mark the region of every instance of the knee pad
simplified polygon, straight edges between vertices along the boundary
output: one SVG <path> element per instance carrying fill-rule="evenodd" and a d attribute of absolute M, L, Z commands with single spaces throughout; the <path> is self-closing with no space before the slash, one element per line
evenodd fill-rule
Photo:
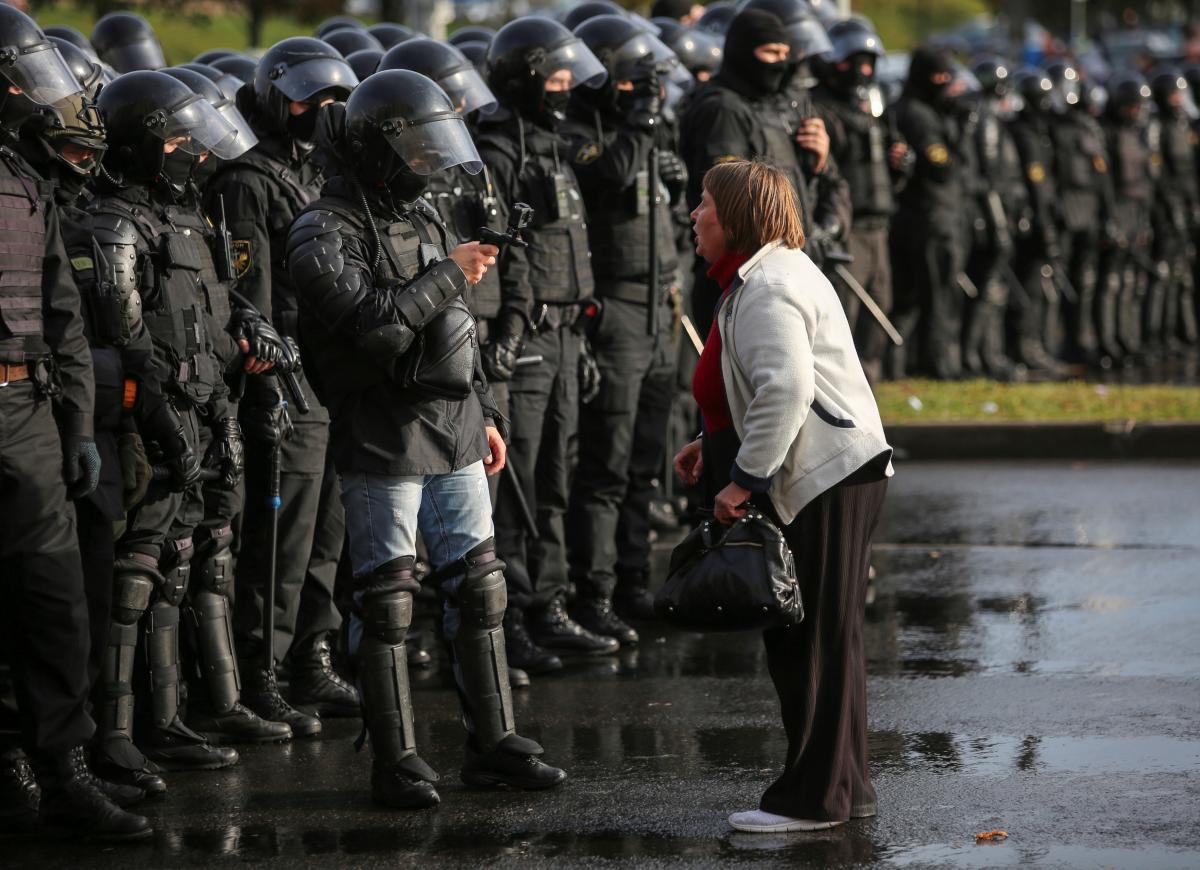
<path fill-rule="evenodd" d="M 148 607 L 154 590 L 163 587 L 166 581 L 156 567 L 157 560 L 150 556 L 139 553 L 130 553 L 118 557 L 114 562 L 114 589 L 111 615 L 115 625 L 134 626 Z"/>
<path fill-rule="evenodd" d="M 457 604 L 464 624 L 480 628 L 491 629 L 501 625 L 507 602 L 506 586 L 503 572 L 505 565 L 496 555 L 493 539 L 489 539 L 471 550 L 461 559 L 467 569 L 456 591 Z"/>
<path fill-rule="evenodd" d="M 187 590 L 191 568 L 191 561 L 194 555 L 193 538 L 187 537 L 168 541 L 165 546 L 165 553 L 160 562 L 160 567 L 164 581 L 161 590 L 162 597 L 169 605 L 177 606 L 181 603 Z"/>
<path fill-rule="evenodd" d="M 413 594 L 419 587 L 413 576 L 414 556 L 404 556 L 386 563 L 362 578 L 362 595 L 361 614 L 365 635 L 389 645 L 403 644 L 412 619 Z"/>
<path fill-rule="evenodd" d="M 196 547 L 192 562 L 192 583 L 227 598 L 231 596 L 233 582 L 233 556 L 231 548 L 233 537 L 232 528 L 227 525 L 214 531 Z"/>

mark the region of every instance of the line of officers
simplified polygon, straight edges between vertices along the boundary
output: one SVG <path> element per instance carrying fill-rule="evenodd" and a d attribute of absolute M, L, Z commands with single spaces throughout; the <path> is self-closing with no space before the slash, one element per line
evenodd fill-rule
<path fill-rule="evenodd" d="M 227 768 L 239 759 L 231 744 L 317 736 L 324 716 L 361 716 L 372 748 L 372 797 L 391 808 L 432 807 L 438 775 L 417 754 L 408 669 L 431 661 L 409 630 L 421 590 L 435 589 L 468 735 L 461 777 L 473 786 L 556 787 L 566 776 L 516 731 L 510 688 L 562 669 L 562 655 L 605 655 L 639 640 L 629 621 L 651 618 L 649 526 L 677 381 L 678 325 L 705 336 L 719 291 L 692 254 L 688 217 L 706 169 L 722 160 L 765 155 L 791 175 L 806 219 L 807 251 L 842 288 L 868 371 L 912 365 L 948 378 L 973 367 L 1003 375 L 1014 347 L 1026 364 L 1047 367 L 1062 341 L 1120 356 L 1195 325 L 1182 311 L 1194 301 L 1175 269 L 1143 269 L 1144 246 L 1158 243 L 1159 167 L 1139 115 L 1144 89 L 1112 83 L 1107 138 L 1084 110 L 1056 111 L 1068 75 L 1018 84 L 1026 109 L 1002 124 L 1003 65 L 979 69 L 986 95 L 962 99 L 948 57 L 918 50 L 904 96 L 885 116 L 871 96 L 879 39 L 860 18 L 823 26 L 803 0 L 750 0 L 728 18 L 723 39 L 663 16 L 649 25 L 605 2 L 579 4 L 561 22 L 531 15 L 494 32 L 469 28 L 443 44 L 393 24 L 330 23 L 315 37 L 287 38 L 256 60 L 221 51 L 169 69 L 150 25 L 128 12 L 103 17 L 89 39 L 0 5 L 0 222 L 0 540 L 9 661 L 23 732 L 0 769 L 3 822 L 133 840 L 150 834 L 148 820 L 121 808 L 166 791 L 163 770 Z M 1074 177 L 1093 183 L 1099 207 L 1078 212 L 1095 223 L 1068 233 Z M 1052 332 L 1068 283 L 1080 304 Z M 1078 121 L 1078 153 L 1050 142 Z M 277 662 L 291 674 L 286 698 L 275 679 Z M 889 355 L 889 327 L 909 340 Z M 1083 320 L 1088 286 L 1100 315 Z M 339 649 L 353 681 L 333 667 Z"/>

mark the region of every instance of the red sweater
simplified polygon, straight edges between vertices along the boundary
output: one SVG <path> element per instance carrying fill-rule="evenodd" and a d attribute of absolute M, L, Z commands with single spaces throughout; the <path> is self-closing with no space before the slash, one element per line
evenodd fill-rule
<path fill-rule="evenodd" d="M 732 427 L 733 423 L 727 402 L 721 367 L 721 340 L 717 319 L 715 315 L 701 355 L 693 374 L 692 393 L 701 413 L 704 432 L 713 433 Z M 727 253 L 711 266 L 707 274 L 716 281 L 723 291 L 717 310 L 727 296 L 741 266 L 749 259 L 748 255 L 737 253 Z"/>

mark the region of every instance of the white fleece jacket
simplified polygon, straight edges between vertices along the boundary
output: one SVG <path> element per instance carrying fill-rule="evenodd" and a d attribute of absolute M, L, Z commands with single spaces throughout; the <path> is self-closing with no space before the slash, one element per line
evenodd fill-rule
<path fill-rule="evenodd" d="M 764 246 L 739 269 L 736 290 L 728 295 L 717 314 L 722 344 L 721 366 L 727 399 L 741 447 L 731 473 L 734 481 L 754 492 L 766 492 L 783 523 L 790 523 L 806 504 L 874 459 L 886 462 L 886 476 L 892 476 L 891 454 L 873 395 L 859 361 L 848 322 L 832 285 L 805 254 L 776 242 Z"/>

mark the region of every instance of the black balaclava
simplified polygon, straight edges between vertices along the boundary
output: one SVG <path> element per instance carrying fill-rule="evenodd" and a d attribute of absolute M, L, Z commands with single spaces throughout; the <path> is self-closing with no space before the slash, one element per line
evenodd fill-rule
<path fill-rule="evenodd" d="M 169 154 L 164 154 L 160 174 L 177 193 L 184 191 L 187 187 L 196 177 L 200 164 L 199 155 L 190 154 L 180 147 Z M 211 154 L 208 159 L 212 159 Z"/>
<path fill-rule="evenodd" d="M 414 173 L 398 155 L 395 162 L 396 170 L 386 183 L 387 188 L 394 197 L 404 203 L 410 203 L 415 201 L 426 191 L 430 177 Z"/>
<path fill-rule="evenodd" d="M 288 135 L 298 141 L 308 144 L 314 141 L 316 133 L 318 112 L 317 106 L 313 105 L 306 111 L 299 115 L 289 114 L 285 125 Z"/>
<path fill-rule="evenodd" d="M 936 75 L 944 73 L 953 74 L 953 68 L 947 53 L 941 50 L 922 46 L 913 52 L 905 90 L 922 100 L 931 104 L 943 105 L 949 82 L 943 85 L 935 84 L 931 79 Z"/>
<path fill-rule="evenodd" d="M 754 51 L 760 46 L 772 43 L 790 44 L 789 38 L 781 20 L 773 14 L 757 9 L 749 9 L 741 12 L 734 18 L 726 36 L 722 69 L 726 70 L 764 96 L 779 93 L 786 83 L 793 66 L 792 62 L 764 63 L 755 56 Z"/>
<path fill-rule="evenodd" d="M 540 110 L 534 119 L 537 124 L 551 131 L 555 130 L 564 119 L 572 97 L 571 91 L 542 91 Z"/>

